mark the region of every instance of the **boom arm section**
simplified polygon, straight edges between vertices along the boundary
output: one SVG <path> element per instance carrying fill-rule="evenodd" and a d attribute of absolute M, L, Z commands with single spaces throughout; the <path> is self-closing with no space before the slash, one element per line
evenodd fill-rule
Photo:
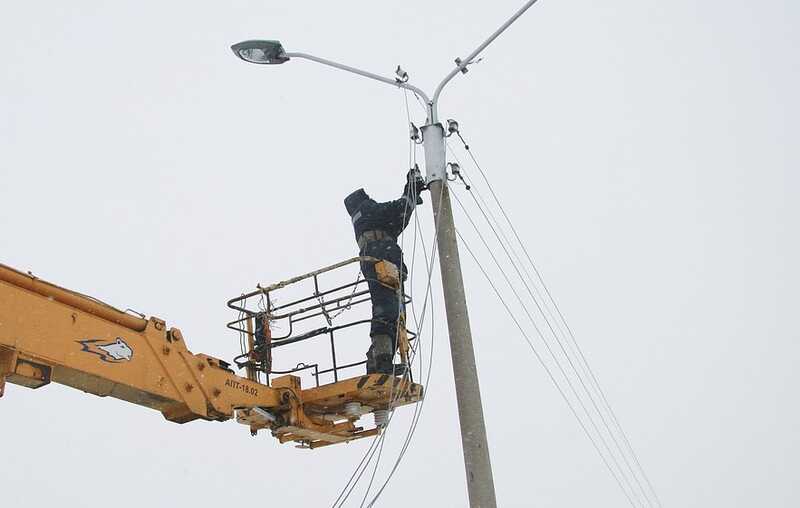
<path fill-rule="evenodd" d="M 0 264 L 0 396 L 5 381 L 37 389 L 53 381 L 100 396 L 109 396 L 161 411 L 168 420 L 183 423 L 197 419 L 224 420 L 231 418 L 236 408 L 281 406 L 280 391 L 237 376 L 221 360 L 202 354 L 193 354 L 188 350 L 179 329 L 167 327 L 164 321 L 155 317 L 145 320 L 120 311 L 89 297 L 53 285 Z"/>
<path fill-rule="evenodd" d="M 203 354 L 194 354 L 188 350 L 179 329 L 167 327 L 165 321 L 155 317 L 145 319 L 130 315 L 91 297 L 68 290 L 0 264 L 0 398 L 7 382 L 33 388 L 44 386 L 52 381 L 103 397 L 108 396 L 160 411 L 166 419 L 180 424 L 196 420 L 224 421 L 234 417 L 254 434 L 263 429 L 269 430 L 282 442 L 299 442 L 303 447 L 315 448 L 378 434 L 381 427 L 366 429 L 355 425 L 362 415 L 375 409 L 383 410 L 419 401 L 422 396 L 422 387 L 408 380 L 377 374 L 361 376 L 303 390 L 299 377 L 288 375 L 273 379 L 272 386 L 236 375 L 225 361 Z"/>

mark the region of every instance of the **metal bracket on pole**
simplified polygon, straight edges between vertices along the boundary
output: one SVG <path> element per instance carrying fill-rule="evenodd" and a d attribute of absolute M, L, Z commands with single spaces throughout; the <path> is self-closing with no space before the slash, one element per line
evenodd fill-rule
<path fill-rule="evenodd" d="M 444 129 L 440 123 L 435 123 L 426 125 L 422 127 L 425 158 L 426 174 L 428 183 L 439 180 L 446 180 L 446 167 L 444 141 Z"/>

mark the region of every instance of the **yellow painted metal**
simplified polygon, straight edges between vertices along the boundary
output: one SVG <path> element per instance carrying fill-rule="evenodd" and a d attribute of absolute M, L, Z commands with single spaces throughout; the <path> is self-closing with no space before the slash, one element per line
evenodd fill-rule
<path fill-rule="evenodd" d="M 73 307 L 83 312 L 94 315 L 136 331 L 143 331 L 147 325 L 147 321 L 141 318 L 133 316 L 100 301 L 60 287 L 42 280 L 30 274 L 23 273 L 0 263 L 0 280 L 16 286 L 52 299 Z"/>
<path fill-rule="evenodd" d="M 196 419 L 223 420 L 232 417 L 234 408 L 250 406 L 274 406 L 278 404 L 278 394 L 258 384 L 236 376 L 217 359 L 201 354 L 195 355 L 188 350 L 178 329 L 167 330 L 164 321 L 154 317 L 147 320 L 144 329 L 138 331 L 84 311 L 85 305 L 73 305 L 12 284 L 6 281 L 0 281 L 0 347 L 17 352 L 14 374 L 28 378 L 32 372 L 20 371 L 25 363 L 49 367 L 52 371 L 50 380 L 102 396 L 111 396 L 161 411 L 168 419 L 182 423 Z M 130 357 L 115 359 L 109 352 L 123 345 L 130 350 Z M 15 383 L 19 380 L 13 374 L 6 377 L 9 382 Z"/>
<path fill-rule="evenodd" d="M 253 323 L 253 318 L 249 316 L 246 319 L 247 340 L 248 346 L 247 352 L 251 352 L 254 350 L 255 340 L 254 342 Z M 251 380 L 256 380 L 256 372 L 252 366 L 248 365 L 246 369 L 247 378 Z"/>
<path fill-rule="evenodd" d="M 14 372 L 17 361 L 17 354 L 14 350 L 0 346 L 0 397 L 3 396 L 7 377 Z"/>
<path fill-rule="evenodd" d="M 358 403 L 369 412 L 378 409 L 389 409 L 420 401 L 423 394 L 421 386 L 406 379 L 383 374 L 371 374 L 343 380 L 338 382 L 301 391 L 298 398 L 288 400 L 292 411 L 289 418 L 276 424 L 264 425 L 251 425 L 251 430 L 269 427 L 280 442 L 299 441 L 312 449 L 337 443 L 350 441 L 374 435 L 380 432 L 379 428 L 366 429 L 354 425 L 360 415 L 353 415 L 347 411 L 347 404 Z M 275 379 L 272 386 L 276 388 L 286 387 L 295 390 L 299 389 L 299 378 L 290 375 Z"/>
<path fill-rule="evenodd" d="M 422 395 L 422 386 L 403 378 L 391 376 L 386 374 L 370 374 L 340 381 L 336 383 L 308 389 L 303 391 L 303 397 L 307 410 L 318 413 L 339 411 L 342 404 L 340 400 L 356 401 L 366 404 L 376 409 L 387 409 L 418 401 Z"/>
<path fill-rule="evenodd" d="M 363 376 L 305 390 L 296 376 L 285 376 L 273 380 L 273 387 L 236 375 L 225 362 L 211 356 L 189 352 L 179 328 L 169 328 L 160 318 L 138 319 L 96 300 L 0 265 L 0 397 L 6 382 L 37 389 L 52 381 L 101 396 L 110 396 L 160 411 L 170 421 L 183 423 L 198 419 L 224 421 L 236 415 L 239 422 L 249 426 L 252 432 L 268 428 L 281 442 L 298 441 L 309 449 L 376 434 L 380 429 L 364 429 L 355 425 L 360 415 L 346 412 L 345 404 L 357 402 L 365 408 L 385 409 L 419 401 L 422 395 L 422 387 L 409 381 L 384 375 Z"/>

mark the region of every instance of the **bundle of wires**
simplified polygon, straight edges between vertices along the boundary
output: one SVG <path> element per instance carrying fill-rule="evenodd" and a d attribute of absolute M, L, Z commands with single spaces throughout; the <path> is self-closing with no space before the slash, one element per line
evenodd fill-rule
<path fill-rule="evenodd" d="M 471 177 L 448 140 L 447 148 L 461 168 L 460 176 L 464 186 L 448 185 L 456 204 L 482 246 L 482 252 L 473 247 L 457 227 L 456 234 L 516 327 L 528 347 L 567 406 L 610 474 L 631 506 L 661 506 L 661 502 L 620 422 L 565 317 L 551 293 L 484 171 L 459 131 L 456 132 L 471 165 L 480 175 L 481 181 Z M 436 253 L 436 224 L 429 254 L 418 219 L 415 215 L 410 275 L 412 291 L 412 316 L 418 334 L 409 356 L 409 366 L 418 365 L 419 379 L 423 379 L 428 394 L 433 361 L 434 318 L 431 279 Z M 343 507 L 367 471 L 371 472 L 359 506 L 373 506 L 385 490 L 409 448 L 426 400 L 424 396 L 416 406 L 399 453 L 380 486 L 372 490 L 393 416 L 392 412 L 383 432 L 373 440 L 333 504 L 332 508 Z M 418 238 L 422 249 L 426 272 L 425 292 L 420 313 L 413 302 L 414 272 Z M 423 331 L 428 314 L 430 323 L 427 365 L 423 360 Z M 412 141 L 409 145 L 409 166 L 416 167 L 416 144 Z M 491 264 L 503 280 L 497 281 L 486 267 Z M 407 120 L 411 122 L 407 93 L 404 89 Z M 486 199 L 481 189 L 488 190 L 491 200 Z M 475 220 L 470 210 L 479 212 L 480 218 Z M 508 301 L 512 298 L 518 303 L 513 309 Z M 406 241 L 403 234 L 401 249 Z M 538 346 L 531 338 L 538 338 Z M 514 269 L 510 276 L 508 266 Z"/>
<path fill-rule="evenodd" d="M 460 167 L 463 187 L 451 186 L 452 194 L 458 207 L 483 248 L 483 262 L 480 252 L 469 243 L 460 230 L 456 231 L 458 237 L 549 378 L 631 506 L 662 506 L 658 496 L 586 357 L 569 325 L 486 175 L 460 132 L 456 131 L 473 168 L 479 172 L 481 181 L 471 177 L 448 140 L 447 148 Z M 503 279 L 500 283 L 489 272 L 485 264 L 491 264 Z M 467 203 L 468 198 L 483 220 L 473 218 Z M 537 338 L 548 354 L 544 355 L 531 339 L 531 334 Z M 491 201 L 484 198 L 481 188 L 488 189 Z M 518 305 L 513 309 L 508 300 L 513 298 Z M 509 266 L 514 270 L 509 276 Z"/>
<path fill-rule="evenodd" d="M 415 213 L 413 224 L 413 242 L 411 250 L 409 274 L 411 303 L 410 307 L 413 323 L 417 333 L 409 352 L 407 370 L 404 376 L 409 379 L 413 368 L 418 367 L 418 379 L 425 379 L 423 386 L 429 385 L 433 355 L 433 339 L 435 322 L 433 312 L 431 285 L 432 272 L 436 255 L 435 235 L 431 243 L 430 255 L 420 226 L 419 217 Z M 421 400 L 415 404 L 412 417 L 400 450 L 385 478 L 379 487 L 373 488 L 388 434 L 394 420 L 394 412 L 391 407 L 403 393 L 399 390 L 393 394 L 393 401 L 390 405 L 390 415 L 380 435 L 374 438 L 337 497 L 332 504 L 332 508 L 342 507 L 351 496 L 367 471 L 372 469 L 359 506 L 373 506 L 385 490 L 410 446 L 424 407 L 426 389 Z M 418 313 L 414 295 L 414 285 L 417 262 L 418 244 L 424 261 L 426 278 L 425 289 L 420 311 Z M 425 337 L 426 316 L 430 316 L 430 334 L 427 366 L 422 355 Z M 416 167 L 417 144 L 409 141 L 409 167 Z M 410 114 L 407 91 L 404 91 L 407 118 L 410 123 Z M 405 249 L 406 233 L 400 239 L 401 250 Z M 407 207 L 405 213 L 414 212 Z M 398 298 L 400 306 L 403 298 Z"/>

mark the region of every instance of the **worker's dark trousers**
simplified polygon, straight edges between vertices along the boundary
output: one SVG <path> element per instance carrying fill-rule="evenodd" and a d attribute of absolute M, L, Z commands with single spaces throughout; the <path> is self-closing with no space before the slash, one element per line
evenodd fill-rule
<path fill-rule="evenodd" d="M 374 263 L 368 262 L 361 262 L 361 268 L 368 285 L 372 304 L 372 318 L 370 334 L 372 345 L 367 353 L 367 357 L 373 359 L 379 356 L 388 356 L 393 357 L 397 348 L 397 326 L 400 313 L 404 310 L 397 290 L 380 283 L 377 278 Z"/>

